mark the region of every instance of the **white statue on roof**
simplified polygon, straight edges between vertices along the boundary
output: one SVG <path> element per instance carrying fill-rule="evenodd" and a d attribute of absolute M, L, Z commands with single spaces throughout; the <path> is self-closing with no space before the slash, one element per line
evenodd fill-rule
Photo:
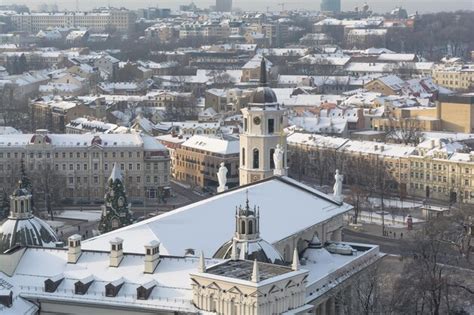
<path fill-rule="evenodd" d="M 273 159 L 275 167 L 274 174 L 277 175 L 282 176 L 287 174 L 285 174 L 284 161 L 284 151 L 283 147 L 279 144 L 278 143 L 273 154 Z"/>
<path fill-rule="evenodd" d="M 341 175 L 339 171 L 337 168 L 335 175 L 335 183 L 333 189 L 333 195 L 336 200 L 342 202 L 343 197 L 342 194 L 343 177 L 342 173 Z"/>
<path fill-rule="evenodd" d="M 227 190 L 228 187 L 226 186 L 227 180 L 227 176 L 228 170 L 225 165 L 224 162 L 221 162 L 220 167 L 217 173 L 217 174 L 219 185 L 217 189 L 217 192 L 222 192 L 226 190 Z"/>

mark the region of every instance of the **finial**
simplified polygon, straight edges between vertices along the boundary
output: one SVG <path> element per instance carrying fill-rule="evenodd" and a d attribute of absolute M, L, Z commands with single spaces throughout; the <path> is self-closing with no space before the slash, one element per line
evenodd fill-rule
<path fill-rule="evenodd" d="M 300 267 L 300 263 L 299 258 L 297 247 L 296 246 L 294 250 L 293 257 L 292 265 L 291 267 L 293 271 L 298 271 Z"/>
<path fill-rule="evenodd" d="M 206 267 L 204 258 L 204 254 L 202 250 L 200 254 L 199 263 L 198 272 L 203 273 L 207 272 L 206 271 Z"/>
<path fill-rule="evenodd" d="M 248 188 L 246 191 L 246 210 L 250 209 L 249 208 L 249 201 L 248 192 Z"/>
<path fill-rule="evenodd" d="M 253 270 L 252 274 L 251 281 L 256 283 L 260 282 L 260 277 L 258 264 L 256 259 L 255 258 L 253 266 Z"/>

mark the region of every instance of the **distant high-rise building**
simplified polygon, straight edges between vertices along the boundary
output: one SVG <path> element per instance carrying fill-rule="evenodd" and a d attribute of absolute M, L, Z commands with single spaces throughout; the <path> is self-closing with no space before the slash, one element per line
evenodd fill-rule
<path fill-rule="evenodd" d="M 322 12 L 332 12 L 336 13 L 341 12 L 341 0 L 322 0 L 321 4 L 320 9 Z"/>
<path fill-rule="evenodd" d="M 215 10 L 218 12 L 231 12 L 232 10 L 232 0 L 216 0 Z"/>

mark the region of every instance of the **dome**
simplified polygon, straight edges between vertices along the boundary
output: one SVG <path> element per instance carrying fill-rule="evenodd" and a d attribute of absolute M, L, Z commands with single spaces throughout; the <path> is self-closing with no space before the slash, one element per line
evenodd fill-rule
<path fill-rule="evenodd" d="M 31 195 L 29 191 L 27 189 L 19 187 L 19 188 L 16 189 L 12 194 L 13 198 L 14 197 L 26 196 Z"/>
<path fill-rule="evenodd" d="M 254 241 L 236 241 L 237 255 L 240 259 L 255 260 L 262 262 L 269 263 L 284 265 L 284 261 L 280 254 L 273 245 L 262 239 L 259 239 Z M 218 250 L 213 257 L 221 259 L 230 259 L 231 257 L 233 240 L 230 240 L 221 246 Z M 243 246 L 247 252 L 244 255 L 242 252 Z"/>
<path fill-rule="evenodd" d="M 272 104 L 277 103 L 277 98 L 275 93 L 272 88 L 271 88 L 267 86 L 263 86 L 256 88 L 252 93 L 250 99 L 250 103 L 257 104 Z"/>
<path fill-rule="evenodd" d="M 2 253 L 16 245 L 29 246 L 56 247 L 55 242 L 60 241 L 52 228 L 44 221 L 34 216 L 23 219 L 8 218 L 0 227 L 0 253 Z"/>

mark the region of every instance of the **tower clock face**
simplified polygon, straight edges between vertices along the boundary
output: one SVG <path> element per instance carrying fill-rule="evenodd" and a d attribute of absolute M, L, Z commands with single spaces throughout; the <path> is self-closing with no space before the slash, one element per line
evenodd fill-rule
<path fill-rule="evenodd" d="M 262 122 L 261 121 L 260 117 L 257 116 L 256 118 L 255 116 L 253 120 L 254 124 L 258 125 Z"/>

